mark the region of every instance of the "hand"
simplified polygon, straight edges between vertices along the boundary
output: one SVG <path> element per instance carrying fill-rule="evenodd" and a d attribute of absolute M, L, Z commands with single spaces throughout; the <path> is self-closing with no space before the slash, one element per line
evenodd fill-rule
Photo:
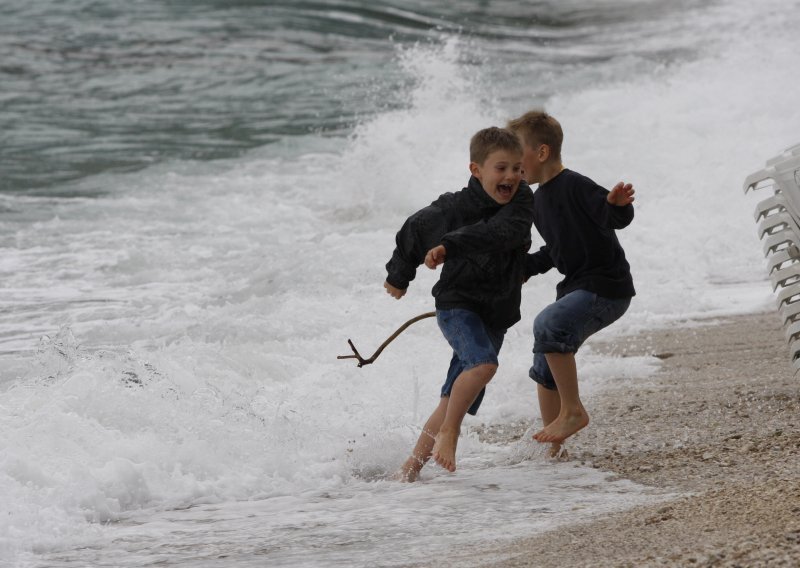
<path fill-rule="evenodd" d="M 626 184 L 622 182 L 618 182 L 607 196 L 607 201 L 612 205 L 621 207 L 630 204 L 634 201 L 634 195 L 635 191 L 633 188 L 632 184 Z"/>
<path fill-rule="evenodd" d="M 431 269 L 434 269 L 441 264 L 445 262 L 446 254 L 446 248 L 442 245 L 438 245 L 427 252 L 424 262 L 427 267 Z"/>
<path fill-rule="evenodd" d="M 393 286 L 386 281 L 384 283 L 384 287 L 389 294 L 396 299 L 401 299 L 406 293 L 407 289 L 400 289 Z"/>

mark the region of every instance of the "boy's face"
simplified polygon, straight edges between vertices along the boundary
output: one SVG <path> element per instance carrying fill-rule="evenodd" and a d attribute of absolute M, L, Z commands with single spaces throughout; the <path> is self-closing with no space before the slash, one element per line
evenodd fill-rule
<path fill-rule="evenodd" d="M 470 171 L 481 183 L 486 193 L 496 202 L 502 205 L 509 203 L 516 193 L 522 178 L 522 156 L 516 152 L 505 150 L 496 150 L 488 155 L 483 164 L 470 163 Z"/>
<path fill-rule="evenodd" d="M 522 163 L 523 175 L 527 183 L 532 184 L 541 182 L 542 167 L 549 156 L 549 146 L 542 144 L 537 144 L 533 148 L 523 141 L 523 148 Z"/>

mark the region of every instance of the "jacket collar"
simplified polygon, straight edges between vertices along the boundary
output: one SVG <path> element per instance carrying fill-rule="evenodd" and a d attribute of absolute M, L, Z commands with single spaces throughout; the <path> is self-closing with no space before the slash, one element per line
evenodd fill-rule
<path fill-rule="evenodd" d="M 481 207 L 491 207 L 493 206 L 497 207 L 501 206 L 489 196 L 484 189 L 480 181 L 475 176 L 471 176 L 469 180 L 467 188 L 471 194 L 477 199 Z"/>

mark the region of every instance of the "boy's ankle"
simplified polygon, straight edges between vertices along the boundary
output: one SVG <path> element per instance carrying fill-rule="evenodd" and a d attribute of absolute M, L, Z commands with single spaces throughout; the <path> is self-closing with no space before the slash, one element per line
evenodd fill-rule
<path fill-rule="evenodd" d="M 412 464 L 417 466 L 421 468 L 424 465 L 425 461 L 413 454 L 409 456 L 405 462 L 405 464 Z"/>
<path fill-rule="evenodd" d="M 407 473 L 410 472 L 419 473 L 422 469 L 426 462 L 412 455 L 407 458 L 407 459 L 401 467 L 402 471 Z"/>
<path fill-rule="evenodd" d="M 568 407 L 564 407 L 563 405 L 559 414 L 561 418 L 569 418 L 584 417 L 588 416 L 583 406 L 579 405 L 580 406 Z"/>
<path fill-rule="evenodd" d="M 455 435 L 457 438 L 460 434 L 460 428 L 446 427 L 441 427 L 437 435 L 448 437 Z"/>

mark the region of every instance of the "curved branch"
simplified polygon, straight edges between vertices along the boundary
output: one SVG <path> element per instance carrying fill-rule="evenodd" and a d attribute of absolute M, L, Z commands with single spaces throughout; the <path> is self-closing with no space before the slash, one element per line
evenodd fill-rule
<path fill-rule="evenodd" d="M 423 319 L 436 316 L 436 312 L 428 312 L 417 316 L 409 320 L 399 327 L 387 340 L 383 342 L 373 355 L 367 359 L 362 357 L 350 339 L 347 340 L 354 355 L 337 356 L 337 359 L 357 359 L 359 368 L 374 362 L 389 343 L 390 343 L 412 324 Z"/>

